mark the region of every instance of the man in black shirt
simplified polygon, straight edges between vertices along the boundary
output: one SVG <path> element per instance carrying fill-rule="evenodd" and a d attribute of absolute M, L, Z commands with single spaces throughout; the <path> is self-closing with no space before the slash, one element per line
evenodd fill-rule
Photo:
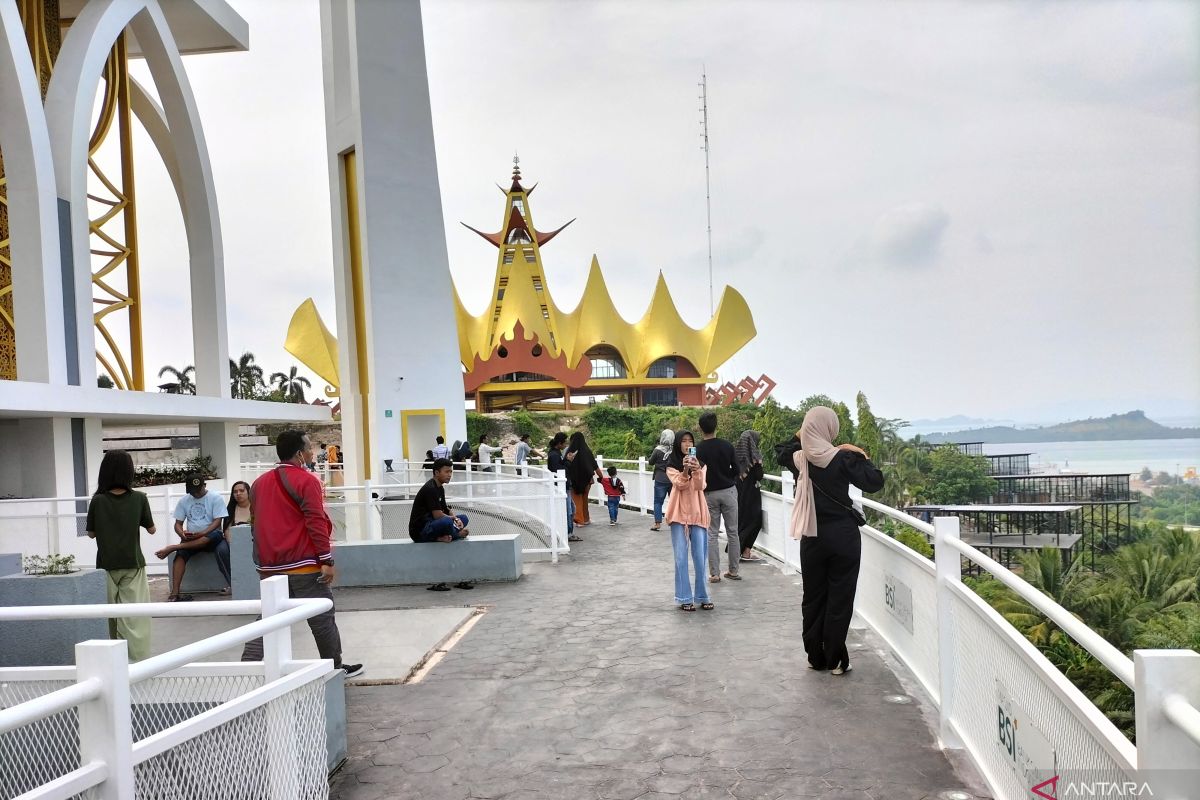
<path fill-rule="evenodd" d="M 574 455 L 564 456 L 562 451 L 567 442 L 567 435 L 559 430 L 551 439 L 547 459 L 547 467 L 550 472 L 557 474 L 561 471 L 565 472 L 567 465 Z M 566 505 L 568 542 L 577 542 L 582 541 L 582 537 L 575 535 L 574 528 L 575 503 L 568 488 L 566 492 Z"/>
<path fill-rule="evenodd" d="M 723 576 L 732 580 L 741 580 L 739 569 L 741 549 L 739 538 L 737 482 L 738 472 L 734 447 L 730 442 L 716 437 L 717 416 L 710 411 L 702 414 L 698 420 L 703 439 L 696 446 L 696 455 L 699 461 L 707 467 L 705 495 L 710 515 L 710 523 L 708 531 L 709 582 L 717 582 L 721 580 L 719 538 L 722 516 L 728 543 L 728 570 Z"/>
<path fill-rule="evenodd" d="M 423 485 L 414 498 L 409 524 L 410 539 L 419 543 L 437 542 L 450 542 L 468 537 L 468 518 L 464 515 L 452 515 L 445 498 L 444 485 L 452 480 L 453 464 L 449 459 L 440 458 L 433 461 L 433 477 Z"/>

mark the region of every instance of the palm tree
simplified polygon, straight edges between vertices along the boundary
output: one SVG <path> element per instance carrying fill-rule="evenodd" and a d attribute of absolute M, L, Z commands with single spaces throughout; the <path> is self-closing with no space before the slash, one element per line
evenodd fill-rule
<path fill-rule="evenodd" d="M 196 394 L 196 387 L 192 377 L 195 373 L 195 367 L 190 365 L 181 370 L 169 365 L 163 367 L 158 374 L 160 378 L 167 374 L 171 375 L 175 380 L 177 387 L 177 393 L 182 394 Z"/>
<path fill-rule="evenodd" d="M 264 373 L 262 368 L 254 363 L 255 357 L 253 353 L 247 351 L 243 353 L 237 361 L 230 359 L 231 394 L 235 398 L 249 399 L 255 397 L 258 389 L 264 385 Z"/>
<path fill-rule="evenodd" d="M 273 373 L 270 377 L 271 383 L 283 396 L 288 402 L 306 403 L 304 388 L 307 387 L 311 388 L 311 383 L 307 378 L 298 375 L 298 367 L 293 364 L 288 373 Z"/>

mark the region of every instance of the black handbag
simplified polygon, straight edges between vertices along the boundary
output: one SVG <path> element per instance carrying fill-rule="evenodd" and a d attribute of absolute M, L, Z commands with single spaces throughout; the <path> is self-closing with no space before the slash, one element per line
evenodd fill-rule
<path fill-rule="evenodd" d="M 815 482 L 810 480 L 811 485 L 833 502 L 848 511 L 856 522 L 859 527 L 864 527 L 867 523 L 865 516 L 856 507 L 842 503 L 827 493 Z"/>

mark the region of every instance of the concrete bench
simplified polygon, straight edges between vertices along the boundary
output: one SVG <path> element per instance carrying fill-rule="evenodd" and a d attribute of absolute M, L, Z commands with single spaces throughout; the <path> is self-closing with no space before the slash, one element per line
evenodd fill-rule
<path fill-rule="evenodd" d="M 441 582 L 480 581 L 517 581 L 522 573 L 522 556 L 520 538 L 516 533 L 495 535 L 471 535 L 468 539 L 447 543 L 417 543 L 407 539 L 372 541 L 339 542 L 334 549 L 338 573 L 337 584 L 344 587 L 426 584 Z"/>
<path fill-rule="evenodd" d="M 233 600 L 259 599 L 258 583 L 259 577 L 253 563 L 251 531 L 247 524 L 230 527 L 230 559 Z M 212 552 L 203 552 L 195 555 L 188 562 L 181 588 L 182 593 L 218 593 L 226 584 Z M 171 553 L 167 560 L 168 575 L 172 574 L 176 553 Z"/>

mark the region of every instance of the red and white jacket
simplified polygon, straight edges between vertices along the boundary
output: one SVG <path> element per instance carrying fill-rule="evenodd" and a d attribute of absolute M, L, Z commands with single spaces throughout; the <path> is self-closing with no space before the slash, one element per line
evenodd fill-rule
<path fill-rule="evenodd" d="M 320 479 L 305 469 L 290 463 L 281 463 L 273 470 L 255 479 L 250 492 L 252 524 L 259 573 L 265 574 L 311 571 L 332 560 L 331 543 L 332 523 L 324 507 L 324 488 Z"/>

